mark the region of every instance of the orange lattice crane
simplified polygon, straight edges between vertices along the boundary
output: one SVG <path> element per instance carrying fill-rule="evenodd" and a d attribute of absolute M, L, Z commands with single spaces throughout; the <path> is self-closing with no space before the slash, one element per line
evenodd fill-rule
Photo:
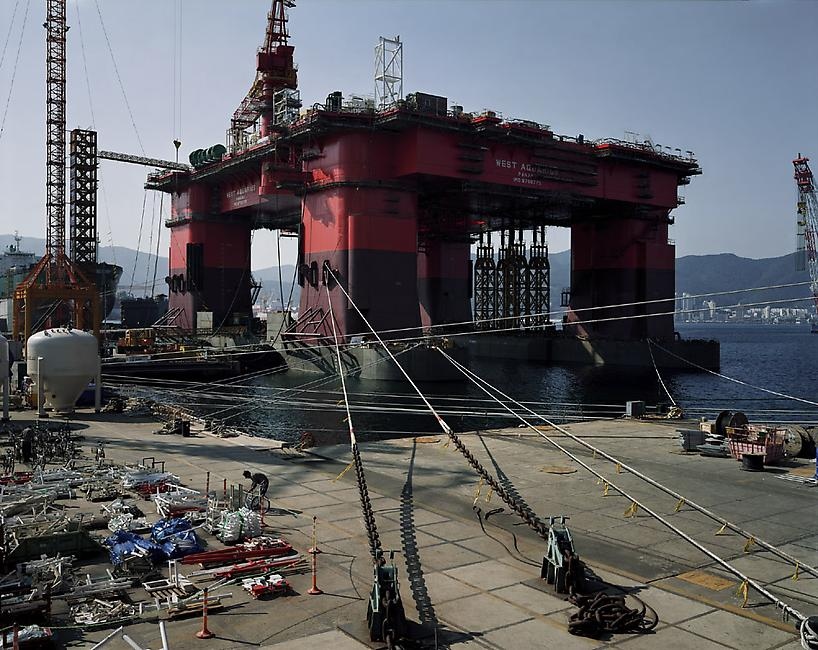
<path fill-rule="evenodd" d="M 15 289 L 13 299 L 13 334 L 15 339 L 22 337 L 25 341 L 34 332 L 53 324 L 65 324 L 65 320 L 82 329 L 92 329 L 98 337 L 101 320 L 99 298 L 94 283 L 89 281 L 84 272 L 67 257 L 65 250 L 66 220 L 65 206 L 66 202 L 66 32 L 66 0 L 47 0 L 46 41 L 47 48 L 46 71 L 47 92 L 46 99 L 46 208 L 47 227 L 45 255 L 22 282 Z M 40 308 L 50 305 L 45 311 Z"/>

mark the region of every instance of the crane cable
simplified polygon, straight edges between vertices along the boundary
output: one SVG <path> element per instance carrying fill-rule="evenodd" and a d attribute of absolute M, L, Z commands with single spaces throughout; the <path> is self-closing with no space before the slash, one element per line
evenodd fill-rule
<path fill-rule="evenodd" d="M 9 86 L 9 90 L 6 101 L 2 121 L 0 124 L 0 141 L 4 132 L 6 119 L 7 117 L 17 72 L 22 46 L 31 0 L 28 0 L 26 6 L 19 38 L 16 56 Z M 9 35 L 12 30 L 10 25 Z M 4 56 L 5 54 L 5 46 L 4 48 Z M 15 10 L 16 13 L 16 5 Z"/>
<path fill-rule="evenodd" d="M 662 351 L 700 370 L 734 383 L 751 388 L 786 399 L 796 401 L 814 406 L 818 406 L 818 402 L 761 387 L 723 374 L 706 368 L 697 364 L 674 353 L 654 341 L 653 344 Z"/>
<path fill-rule="evenodd" d="M 681 416 L 681 410 L 667 387 L 657 366 L 653 352 L 651 339 L 647 339 L 648 347 L 652 363 L 658 379 L 665 393 L 675 408 L 679 409 L 679 416 Z"/>
<path fill-rule="evenodd" d="M 479 379 L 513 404 L 531 415 L 535 416 L 573 441 L 592 452 L 596 456 L 600 456 L 654 487 L 664 492 L 675 499 L 746 538 L 753 538 L 758 545 L 818 578 L 818 568 L 813 567 L 724 518 L 644 474 L 625 462 L 592 445 L 568 430 L 529 408 L 522 403 L 501 392 L 498 388 L 490 385 L 487 381 Z M 463 372 L 463 368 L 470 375 L 478 376 L 438 348 L 441 353 L 454 365 Z M 541 432 L 537 429 L 538 434 L 542 437 Z"/>
<path fill-rule="evenodd" d="M 330 320 L 334 339 L 336 344 L 335 349 L 340 379 L 344 398 L 351 449 L 364 522 L 369 543 L 369 549 L 374 564 L 381 565 L 385 562 L 382 551 L 382 545 L 378 533 L 373 509 L 369 495 L 363 466 L 354 430 L 346 388 L 345 376 L 338 342 L 338 338 L 329 287 L 325 285 L 328 299 Z"/>
<path fill-rule="evenodd" d="M 144 222 L 148 190 L 145 188 L 143 195 L 143 200 L 141 212 L 138 240 L 135 259 L 134 260 L 134 265 L 132 269 L 132 274 L 129 289 L 129 293 L 132 293 L 134 284 L 135 274 L 138 262 L 141 246 L 142 233 Z"/>
<path fill-rule="evenodd" d="M 15 0 L 15 4 L 13 10 L 11 19 L 9 23 L 9 27 L 4 43 L 2 51 L 0 55 L 0 67 L 1 69 L 4 61 L 7 49 L 7 47 L 10 41 L 14 23 L 19 5 L 20 0 Z"/>
<path fill-rule="evenodd" d="M 545 434 L 523 417 L 510 408 L 488 390 L 486 385 L 505 399 L 514 402 L 510 397 L 462 365 L 441 349 L 436 349 L 478 387 L 517 417 L 526 426 L 574 461 L 662 524 L 697 548 L 728 571 L 742 580 L 744 584 L 752 587 L 780 609 L 785 616 L 793 615 L 799 623 L 807 619 L 802 613 L 779 599 L 762 585 L 698 542 L 659 514 L 648 507 L 584 462 L 576 455 Z M 549 422 L 540 416 L 538 416 L 555 429 L 587 447 L 588 445 L 559 425 Z"/>
<path fill-rule="evenodd" d="M 161 237 L 163 230 L 162 218 L 164 198 L 165 193 L 161 193 L 160 197 L 159 220 L 156 245 L 154 256 L 154 264 L 153 275 L 151 285 L 151 295 L 153 296 L 156 291 L 156 280 L 158 268 L 159 254 L 160 245 L 161 241 Z"/>
<path fill-rule="evenodd" d="M 79 0 L 75 0 L 75 7 L 79 32 L 82 59 L 90 112 L 92 129 L 96 129 L 95 115 L 93 105 L 89 74 L 88 71 L 85 45 L 80 14 Z"/>
<path fill-rule="evenodd" d="M 324 266 L 362 320 L 372 333 L 406 379 L 435 418 L 444 433 L 486 484 L 536 533 L 547 541 L 549 528 L 527 505 L 519 501 L 506 491 L 493 475 L 488 472 L 485 468 L 474 456 L 435 409 L 398 361 L 395 356 L 366 318 L 340 282 L 335 274 L 329 266 Z"/>
<path fill-rule="evenodd" d="M 115 73 L 136 137 L 142 156 L 146 155 L 140 134 L 135 121 L 134 117 L 125 89 L 118 67 L 109 36 L 104 22 L 99 0 L 94 0 L 103 33 L 113 65 Z"/>
<path fill-rule="evenodd" d="M 148 283 L 150 276 L 150 261 L 149 257 L 153 249 L 153 243 L 154 229 L 156 222 L 156 193 L 153 194 L 151 221 L 149 231 L 149 237 L 147 247 L 147 258 L 145 278 L 145 287 L 144 293 L 147 298 Z M 160 230 L 161 228 L 161 207 L 160 209 Z M 160 197 L 164 198 L 164 193 L 161 193 Z"/>

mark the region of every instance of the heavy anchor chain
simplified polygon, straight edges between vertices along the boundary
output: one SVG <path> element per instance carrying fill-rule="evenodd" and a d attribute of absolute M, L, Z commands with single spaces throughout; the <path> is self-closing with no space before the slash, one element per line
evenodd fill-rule
<path fill-rule="evenodd" d="M 446 427 L 446 433 L 473 469 L 477 471 L 483 481 L 490 486 L 507 505 L 539 536 L 548 543 L 548 552 L 543 559 L 541 576 L 554 586 L 557 593 L 572 593 L 581 591 L 585 585 L 585 567 L 574 550 L 572 539 L 565 524 L 566 517 L 550 517 L 548 525 L 540 519 L 528 508 L 501 486 L 465 446 L 455 432 Z M 562 543 L 557 543 L 558 538 Z"/>
<path fill-rule="evenodd" d="M 369 495 L 361 458 L 357 443 L 352 445 L 352 452 L 357 484 L 362 508 L 362 512 L 367 536 L 369 544 L 369 550 L 373 560 L 376 565 L 380 565 L 384 563 L 381 543 L 377 529 L 374 513 Z"/>
<path fill-rule="evenodd" d="M 470 465 L 492 489 L 504 503 L 510 507 L 532 530 L 545 540 L 548 540 L 549 526 L 532 513 L 530 509 L 522 504 L 505 490 L 483 466 L 466 447 L 457 435 L 446 426 L 446 432 L 448 436 Z"/>
<path fill-rule="evenodd" d="M 631 596 L 639 605 L 637 609 L 632 609 L 626 605 L 624 596 L 615 596 L 600 592 L 593 595 L 583 596 L 574 594 L 569 597 L 569 601 L 580 608 L 577 612 L 571 615 L 569 625 L 569 633 L 598 639 L 603 633 L 646 633 L 655 628 L 658 623 L 658 618 L 655 611 L 638 598 Z"/>
<path fill-rule="evenodd" d="M 370 640 L 386 642 L 387 648 L 398 650 L 400 640 L 406 636 L 407 624 L 404 610 L 398 588 L 397 568 L 394 562 L 394 550 L 390 554 L 390 565 L 386 561 L 378 533 L 364 472 L 363 465 L 357 443 L 352 444 L 353 461 L 361 503 L 363 517 L 373 563 L 373 584 L 367 607 L 367 623 L 369 630 Z"/>

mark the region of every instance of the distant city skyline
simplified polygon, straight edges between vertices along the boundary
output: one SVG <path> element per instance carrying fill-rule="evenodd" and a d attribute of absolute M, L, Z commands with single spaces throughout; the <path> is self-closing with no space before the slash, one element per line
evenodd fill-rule
<path fill-rule="evenodd" d="M 681 191 L 687 202 L 673 213 L 677 222 L 670 231 L 679 255 L 729 252 L 756 258 L 784 255 L 795 249 L 795 196 L 791 160 L 799 153 L 818 159 L 818 83 L 808 67 L 816 59 L 814 33 L 818 23 L 818 6 L 811 2 L 551 2 L 299 0 L 289 16 L 304 106 L 323 101 L 330 91 L 364 95 L 373 94 L 373 50 L 378 37 L 400 35 L 404 45 L 404 93 L 420 91 L 444 95 L 470 112 L 490 108 L 506 116 L 548 123 L 556 133 L 596 138 L 648 138 L 675 149 L 694 151 L 704 172 Z M 263 37 L 270 0 L 246 0 L 240 3 L 215 0 L 68 0 L 68 127 L 96 127 L 101 148 L 173 160 L 173 138 L 181 139 L 180 159 L 192 150 L 222 141 L 231 114 L 243 97 L 254 75 L 254 54 Z M 36 0 L 0 1 L 0 120 L 5 119 L 0 144 L 0 232 L 44 237 L 44 3 Z M 159 204 L 167 212 L 168 202 L 142 190 L 147 169 L 103 161 L 99 224 L 101 244 L 146 249 L 152 222 L 154 248 L 160 228 Z M 254 235 L 253 268 L 276 265 L 275 234 L 260 230 Z M 566 229 L 548 229 L 553 250 L 564 250 L 571 243 Z M 293 263 L 296 248 L 290 239 L 283 246 L 283 263 Z M 168 231 L 162 227 L 160 253 L 167 255 Z M 121 78 L 130 109 L 126 105 L 117 77 Z M 108 41 L 116 58 L 118 76 L 112 63 Z"/>

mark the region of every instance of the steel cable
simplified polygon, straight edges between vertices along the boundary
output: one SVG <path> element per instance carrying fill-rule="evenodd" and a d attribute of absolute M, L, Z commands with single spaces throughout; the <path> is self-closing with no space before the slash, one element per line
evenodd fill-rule
<path fill-rule="evenodd" d="M 542 432 L 524 418 L 506 406 L 521 422 L 575 462 L 612 488 L 677 535 L 694 546 L 725 569 L 742 580 L 746 584 L 750 586 L 783 611 L 784 615 L 792 615 L 800 622 L 806 618 L 803 614 L 778 598 L 756 580 L 751 578 L 684 532 L 669 521 L 624 490 L 583 461 L 576 455 Z M 489 387 L 499 395 L 513 402 L 508 396 L 485 380 L 471 371 L 451 357 L 442 350 L 437 350 L 476 385 L 488 395 L 492 395 L 485 386 Z M 549 423 L 552 427 L 574 439 L 573 434 L 569 434 L 565 429 L 553 423 Z M 499 404 L 503 404 L 501 400 L 495 397 Z M 583 444 L 579 438 L 575 440 Z"/>
<path fill-rule="evenodd" d="M 437 421 L 442 430 L 451 440 L 470 465 L 478 474 L 521 519 L 540 536 L 547 540 L 548 532 L 548 526 L 543 522 L 523 504 L 514 499 L 503 487 L 483 466 L 474 456 L 435 409 L 395 357 L 392 352 L 366 318 L 330 268 L 326 268 L 359 316 L 394 362 L 396 366 L 413 388 Z"/>
<path fill-rule="evenodd" d="M 344 404 L 347 415 L 347 420 L 351 448 L 364 521 L 369 544 L 369 549 L 374 564 L 379 565 L 384 562 L 379 535 L 369 494 L 361 458 L 357 443 L 346 391 L 346 384 L 340 350 L 336 344 L 336 356 L 342 389 L 344 397 Z M 326 287 L 329 306 L 329 312 L 334 341 L 338 344 L 338 337 L 329 289 Z"/>
<path fill-rule="evenodd" d="M 732 378 L 721 373 L 708 369 L 682 357 L 668 350 L 659 344 L 655 342 L 652 344 L 666 353 L 700 370 L 734 383 L 761 391 L 773 395 L 783 398 L 804 403 L 818 407 L 818 402 L 813 401 L 764 388 L 738 379 Z"/>
<path fill-rule="evenodd" d="M 0 140 L 2 140 L 13 90 L 20 58 L 27 20 L 30 8 L 31 0 L 27 0 L 26 7 L 22 23 L 19 40 L 10 82 L 2 120 L 0 123 Z"/>

